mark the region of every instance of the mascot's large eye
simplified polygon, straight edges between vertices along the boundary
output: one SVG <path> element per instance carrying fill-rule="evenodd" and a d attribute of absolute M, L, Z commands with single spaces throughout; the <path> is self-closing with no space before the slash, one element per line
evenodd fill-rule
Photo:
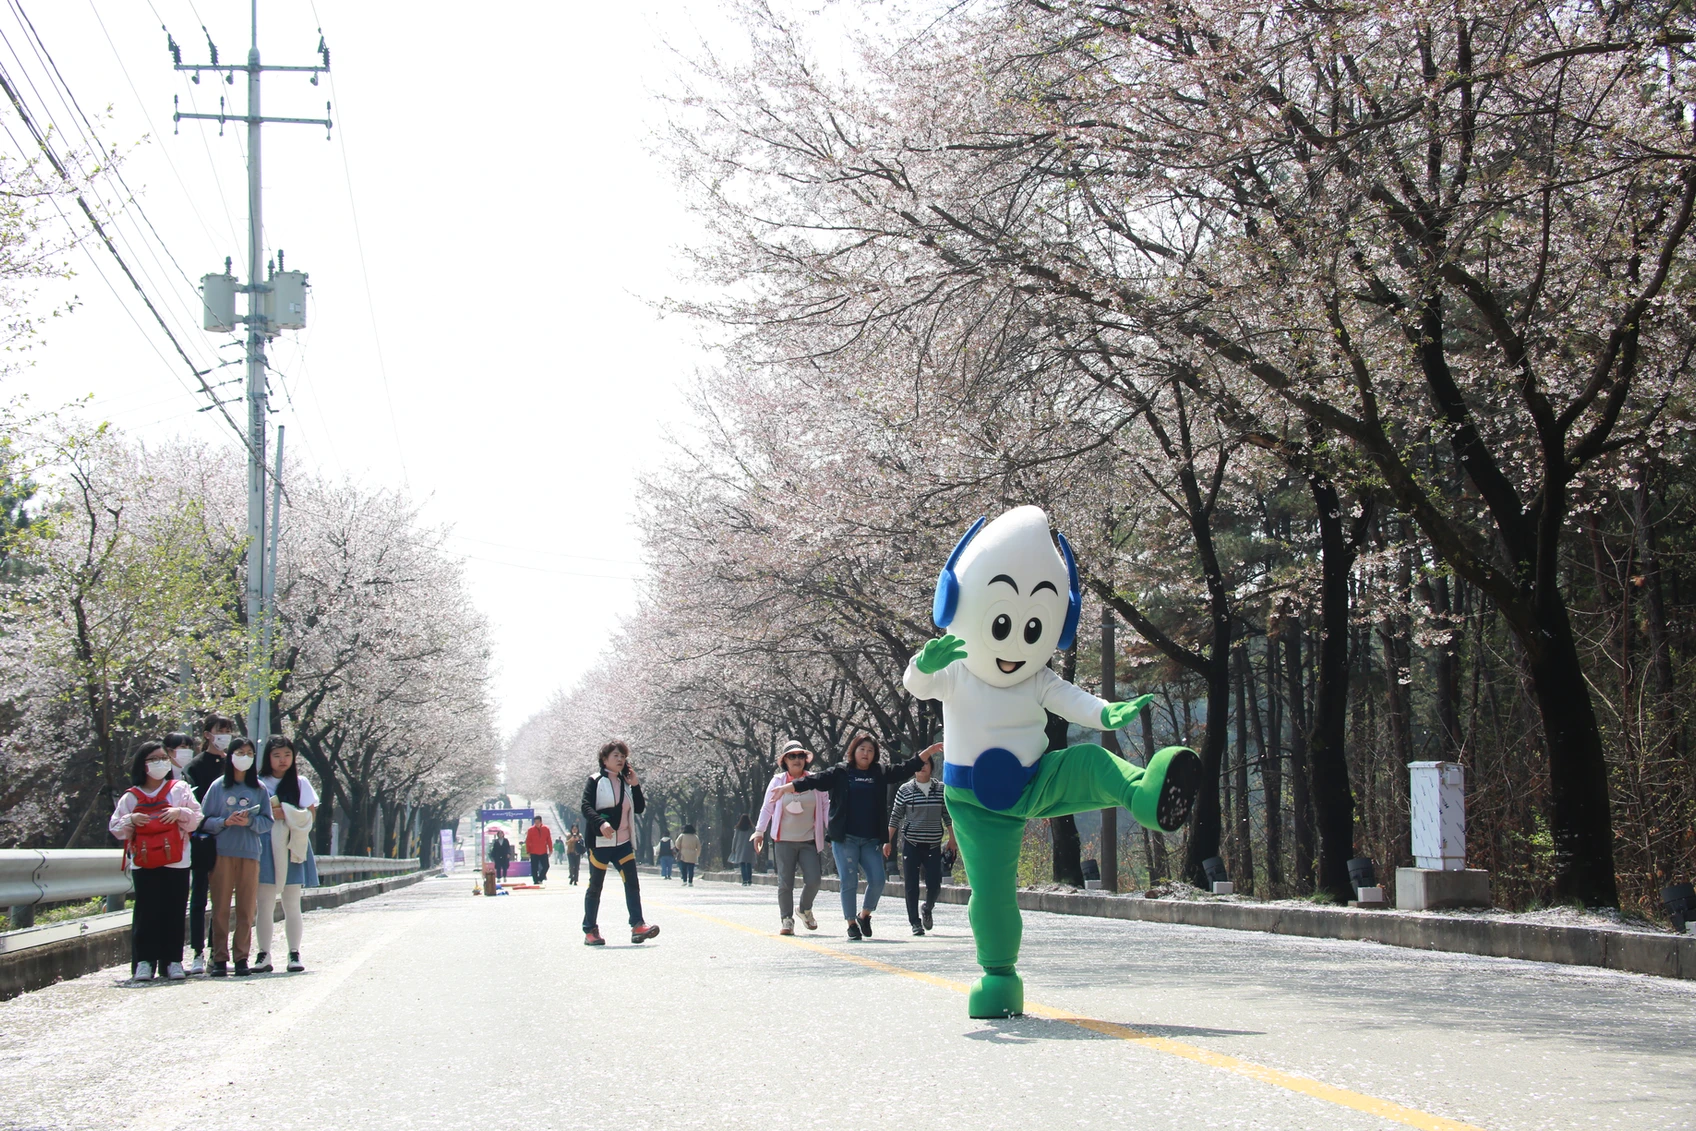
<path fill-rule="evenodd" d="M 996 616 L 991 625 L 991 631 L 994 638 L 999 641 L 1007 639 L 1012 629 L 1012 622 L 1009 616 L 1004 613 Z"/>
<path fill-rule="evenodd" d="M 1032 617 L 1027 623 L 1024 630 L 1024 639 L 1027 644 L 1035 645 L 1042 634 L 1042 623 L 1039 618 Z"/>

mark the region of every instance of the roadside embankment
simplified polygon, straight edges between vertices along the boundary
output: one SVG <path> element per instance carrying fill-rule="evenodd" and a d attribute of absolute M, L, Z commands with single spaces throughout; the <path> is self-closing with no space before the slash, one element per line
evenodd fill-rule
<path fill-rule="evenodd" d="M 1022 910 L 1375 943 L 1401 947 L 1602 968 L 1661 977 L 1696 980 L 1696 936 L 1589 926 L 1565 925 L 1436 913 L 1259 903 L 1146 898 L 1136 895 L 1026 889 L 1017 894 Z M 970 887 L 944 885 L 939 902 L 964 905 L 970 898 Z M 739 884 L 737 872 L 701 872 L 702 879 Z M 901 899 L 904 891 L 902 881 L 891 879 L 884 890 L 886 898 Z M 756 884 L 776 885 L 774 874 L 755 874 Z M 835 876 L 823 879 L 825 890 L 840 890 Z"/>

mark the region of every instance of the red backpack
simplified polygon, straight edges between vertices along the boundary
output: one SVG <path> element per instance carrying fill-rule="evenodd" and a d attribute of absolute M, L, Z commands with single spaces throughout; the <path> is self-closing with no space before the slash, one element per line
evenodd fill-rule
<path fill-rule="evenodd" d="M 157 795 L 150 800 L 139 787 L 132 787 L 128 792 L 136 798 L 135 814 L 146 816 L 146 820 L 134 822 L 127 854 L 129 865 L 136 868 L 151 869 L 181 862 L 184 856 L 185 842 L 179 823 L 159 821 L 158 816 L 171 806 L 170 796 L 174 783 L 168 783 Z"/>

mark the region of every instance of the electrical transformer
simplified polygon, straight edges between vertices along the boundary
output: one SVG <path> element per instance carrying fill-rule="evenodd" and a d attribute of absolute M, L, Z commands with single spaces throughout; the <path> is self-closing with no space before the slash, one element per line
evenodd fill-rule
<path fill-rule="evenodd" d="M 271 289 L 265 296 L 265 303 L 268 333 L 273 335 L 279 330 L 299 330 L 306 326 L 306 294 L 308 286 L 308 274 L 300 271 L 276 271 L 267 281 Z"/>
<path fill-rule="evenodd" d="M 236 329 L 235 300 L 237 282 L 233 274 L 224 273 L 202 275 L 201 284 L 203 299 L 203 326 L 207 331 L 232 332 Z"/>

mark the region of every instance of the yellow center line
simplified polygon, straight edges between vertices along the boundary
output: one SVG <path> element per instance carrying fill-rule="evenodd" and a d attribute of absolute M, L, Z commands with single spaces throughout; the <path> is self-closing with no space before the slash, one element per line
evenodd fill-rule
<path fill-rule="evenodd" d="M 1330 1085 L 1314 1079 L 1258 1064 L 1168 1038 L 1154 1036 L 1120 1024 L 1092 1019 L 1068 1011 L 1026 1002 L 1025 1014 L 1060 1022 L 1166 1054 L 1233 1073 L 1267 1084 L 1424 1131 L 1484 1131 L 1474 1125 L 1425 1112 L 1393 1102 Z M 682 907 L 667 908 L 714 924 L 828 956 L 869 969 L 906 978 L 959 993 L 969 993 L 969 984 L 898 966 L 873 958 L 852 954 L 794 936 L 774 936 L 767 930 Z"/>

